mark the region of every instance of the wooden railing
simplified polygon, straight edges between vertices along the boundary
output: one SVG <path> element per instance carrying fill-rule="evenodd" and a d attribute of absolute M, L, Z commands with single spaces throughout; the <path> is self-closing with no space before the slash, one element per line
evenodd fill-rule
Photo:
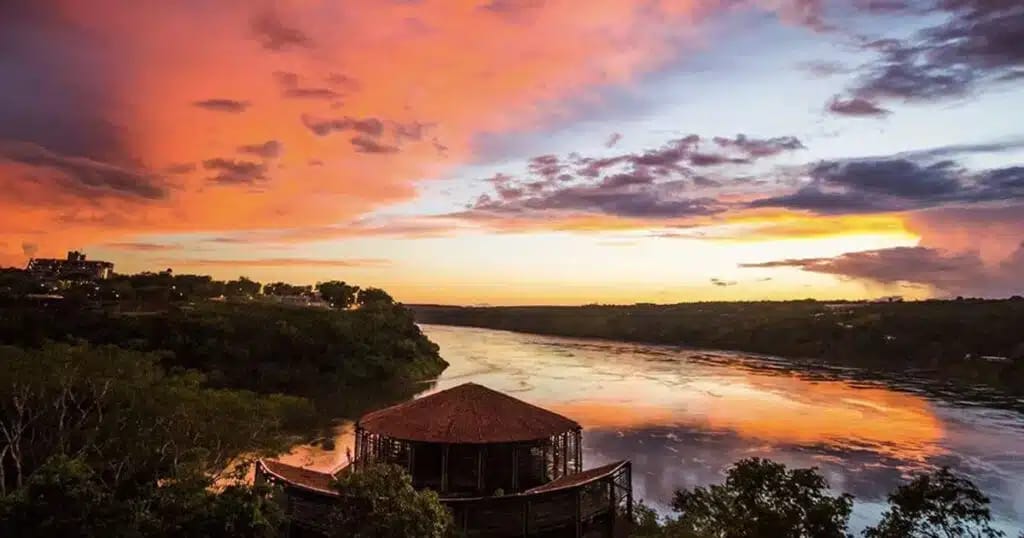
<path fill-rule="evenodd" d="M 632 519 L 631 464 L 623 462 L 601 473 L 576 482 L 572 480 L 573 475 L 566 476 L 567 485 L 559 487 L 542 486 L 526 492 L 501 496 L 440 499 L 452 512 L 456 527 L 467 537 L 505 537 L 574 536 L 581 538 L 620 536 Z M 278 477 L 264 475 L 269 479 L 284 486 L 282 503 L 292 526 L 316 532 L 327 533 L 324 524 L 333 505 L 339 501 L 338 495 L 295 486 L 284 480 L 273 480 Z"/>

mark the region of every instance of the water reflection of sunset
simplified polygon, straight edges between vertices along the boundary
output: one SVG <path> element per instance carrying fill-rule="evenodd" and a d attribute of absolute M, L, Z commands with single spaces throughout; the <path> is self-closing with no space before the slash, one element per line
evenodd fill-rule
<path fill-rule="evenodd" d="M 930 404 L 919 396 L 887 389 L 858 387 L 844 381 L 808 381 L 797 377 L 748 374 L 739 378 L 697 380 L 678 387 L 675 392 L 675 401 L 651 405 L 622 399 L 613 391 L 601 393 L 609 398 L 550 404 L 552 408 L 580 422 L 585 428 L 636 429 L 664 425 L 689 426 L 718 431 L 727 430 L 747 438 L 777 443 L 841 445 L 871 450 L 888 456 L 919 461 L 938 454 L 943 433 L 942 423 L 932 414 Z"/>
<path fill-rule="evenodd" d="M 720 482 L 723 470 L 741 457 L 766 456 L 791 466 L 819 466 L 837 490 L 856 494 L 855 519 L 875 520 L 877 511 L 860 503 L 884 502 L 885 495 L 911 472 L 935 465 L 950 465 L 970 475 L 993 500 L 996 514 L 1011 521 L 1024 515 L 1020 477 L 1024 476 L 1024 427 L 1017 418 L 976 407 L 957 407 L 929 397 L 917 387 L 856 382 L 849 371 L 807 369 L 802 375 L 792 373 L 799 366 L 784 360 L 749 355 L 601 341 L 556 338 L 480 329 L 424 326 L 451 365 L 439 379 L 425 388 L 424 394 L 473 381 L 571 417 L 584 427 L 584 457 L 587 465 L 625 459 L 633 461 L 635 494 L 653 505 L 664 507 L 676 489 Z M 327 471 L 345 463 L 352 440 L 350 421 L 337 429 L 333 451 L 310 446 L 296 447 L 284 461 Z"/>

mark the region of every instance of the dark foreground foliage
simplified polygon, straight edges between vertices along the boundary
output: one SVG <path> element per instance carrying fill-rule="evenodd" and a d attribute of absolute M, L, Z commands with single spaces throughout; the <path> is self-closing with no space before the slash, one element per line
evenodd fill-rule
<path fill-rule="evenodd" d="M 373 465 L 341 477 L 335 485 L 343 497 L 329 519 L 330 536 L 340 538 L 404 538 L 409 537 L 440 538 L 452 535 L 452 517 L 435 492 L 428 490 L 418 491 L 413 488 L 411 478 L 402 468 L 392 465 Z"/>
<path fill-rule="evenodd" d="M 911 370 L 962 383 L 983 383 L 1018 394 L 1024 394 L 1024 300 L 1018 298 L 1005 300 L 968 300 L 883 303 L 823 302 L 816 301 L 708 303 L 661 305 L 554 307 L 476 307 L 412 306 L 419 322 L 489 328 L 568 337 L 587 337 L 754 352 L 794 358 L 822 359 L 864 367 L 892 370 Z M 990 356 L 1007 358 L 1006 362 L 990 362 L 981 358 Z"/>
<path fill-rule="evenodd" d="M 832 495 L 824 478 L 814 469 L 787 469 L 784 465 L 760 458 L 740 460 L 730 469 L 724 484 L 677 491 L 672 504 L 674 515 L 661 520 L 651 508 L 641 505 L 636 508 L 637 523 L 633 536 L 640 538 L 846 538 L 853 499 L 850 495 Z M 878 524 L 863 531 L 864 538 L 999 538 L 1006 535 L 992 527 L 988 499 L 967 479 L 957 476 L 946 468 L 920 475 L 898 488 L 889 496 L 889 509 Z"/>
<path fill-rule="evenodd" d="M 169 375 L 160 367 L 156 356 L 109 346 L 47 344 L 39 348 L 0 347 L 0 489 L 0 536 L 272 536 L 280 521 L 278 510 L 265 504 L 263 493 L 245 486 L 232 486 L 217 494 L 210 488 L 217 476 L 240 456 L 280 452 L 295 440 L 289 432 L 311 418 L 312 408 L 305 400 L 288 396 L 260 396 L 248 391 L 208 388 L 198 374 Z"/>

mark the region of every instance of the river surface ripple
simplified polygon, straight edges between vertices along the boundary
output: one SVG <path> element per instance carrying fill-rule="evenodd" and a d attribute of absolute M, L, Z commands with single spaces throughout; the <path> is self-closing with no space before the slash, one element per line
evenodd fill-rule
<path fill-rule="evenodd" d="M 739 458 L 765 456 L 792 466 L 818 466 L 834 490 L 851 493 L 857 498 L 850 526 L 855 532 L 876 521 L 884 507 L 885 495 L 912 472 L 945 465 L 968 475 L 991 498 L 997 521 L 1013 538 L 1024 526 L 1024 415 L 1019 410 L 1020 401 L 1002 401 L 982 390 L 966 394 L 935 382 L 906 376 L 882 381 L 851 368 L 812 368 L 794 361 L 735 352 L 696 350 L 675 347 L 551 337 L 475 328 L 423 325 L 423 329 L 451 366 L 422 392 L 427 395 L 471 380 L 573 418 L 583 425 L 585 468 L 625 458 L 633 461 L 635 495 L 663 512 L 675 489 L 722 482 L 724 470 Z M 329 469 L 343 463 L 351 443 L 351 423 L 342 426 L 333 451 L 299 446 L 287 459 L 294 463 Z"/>

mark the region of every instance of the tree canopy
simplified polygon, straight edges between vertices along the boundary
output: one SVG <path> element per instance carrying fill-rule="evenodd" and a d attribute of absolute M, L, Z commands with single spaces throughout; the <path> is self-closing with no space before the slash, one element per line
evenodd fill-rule
<path fill-rule="evenodd" d="M 306 423 L 313 411 L 307 401 L 282 395 L 260 397 L 252 392 L 209 388 L 196 373 L 167 374 L 158 364 L 159 356 L 110 346 L 50 344 L 37 348 L 0 347 L 0 493 L 0 535 L 33 537 L 56 536 L 229 536 L 270 537 L 275 533 L 281 518 L 275 508 L 266 504 L 263 493 L 242 485 L 230 486 L 217 495 L 211 488 L 215 479 L 241 456 L 278 453 L 295 441 L 294 429 Z"/>
<path fill-rule="evenodd" d="M 669 525 L 676 535 L 713 538 L 844 538 L 852 506 L 852 497 L 848 495 L 830 496 L 828 490 L 828 484 L 815 469 L 789 469 L 782 464 L 758 458 L 740 460 L 728 470 L 724 484 L 677 491 L 671 504 L 678 517 Z"/>
<path fill-rule="evenodd" d="M 403 538 L 407 537 L 438 538 L 450 536 L 452 532 L 452 522 L 450 513 L 441 503 L 436 493 L 431 490 L 417 490 L 413 488 L 411 478 L 402 468 L 393 465 L 377 464 L 341 476 L 335 486 L 343 497 L 329 518 L 330 536 L 340 538 Z"/>
<path fill-rule="evenodd" d="M 865 531 L 866 538 L 997 538 L 1005 535 L 990 526 L 989 500 L 970 480 L 952 473 L 947 467 L 932 473 L 918 475 L 910 483 L 899 486 L 888 498 L 889 506 L 878 525 Z"/>
<path fill-rule="evenodd" d="M 385 291 L 381 289 L 372 287 L 363 289 L 359 292 L 358 299 L 358 303 L 360 307 L 373 306 L 386 306 L 393 305 L 395 302 L 393 298 Z"/>
<path fill-rule="evenodd" d="M 346 309 L 354 305 L 359 291 L 359 287 L 349 285 L 342 281 L 327 281 L 316 284 L 316 288 L 323 300 L 335 308 Z"/>
<path fill-rule="evenodd" d="M 853 497 L 846 494 L 830 495 L 826 481 L 814 468 L 788 469 L 785 465 L 760 458 L 739 460 L 729 469 L 724 483 L 676 492 L 672 501 L 673 515 L 661 519 L 653 510 L 641 503 L 635 507 L 635 519 L 632 536 L 639 538 L 847 538 Z M 1005 534 L 992 527 L 988 500 L 971 481 L 945 468 L 918 475 L 889 495 L 889 509 L 878 524 L 863 531 L 864 538 L 1001 538 Z"/>

